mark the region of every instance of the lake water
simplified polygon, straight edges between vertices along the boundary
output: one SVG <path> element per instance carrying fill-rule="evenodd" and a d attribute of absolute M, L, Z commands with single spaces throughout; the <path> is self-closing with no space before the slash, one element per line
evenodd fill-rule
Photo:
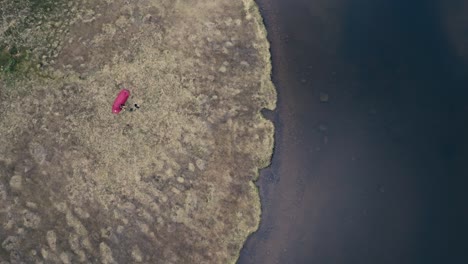
<path fill-rule="evenodd" d="M 449 23 L 452 14 L 446 10 L 462 10 L 463 1 L 412 0 L 257 0 L 267 26 L 273 59 L 273 79 L 279 94 L 278 108 L 272 115 L 277 128 L 275 153 L 271 167 L 263 171 L 259 181 L 263 212 L 260 230 L 249 238 L 241 254 L 239 264 L 302 263 L 468 263 L 468 216 L 468 139 L 468 77 L 467 58 L 463 56 L 463 41 L 467 39 L 468 26 L 459 26 L 464 21 Z M 457 16 L 468 16 L 468 7 L 465 12 Z"/>

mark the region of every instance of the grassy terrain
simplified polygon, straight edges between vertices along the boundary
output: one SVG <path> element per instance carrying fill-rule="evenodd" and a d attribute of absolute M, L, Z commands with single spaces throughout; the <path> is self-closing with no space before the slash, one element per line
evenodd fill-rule
<path fill-rule="evenodd" d="M 252 181 L 258 177 L 258 169 L 268 165 L 273 147 L 273 125 L 259 114 L 262 108 L 274 109 L 277 95 L 270 80 L 270 61 L 265 31 L 253 1 L 164 0 L 132 1 L 109 0 L 103 1 L 5 1 L 1 2 L 0 75 L 0 249 L 0 261 L 36 263 L 234 263 L 247 236 L 258 227 L 260 212 L 259 196 Z M 115 115 L 111 114 L 111 105 L 119 90 L 124 87 L 132 92 L 129 103 L 140 105 L 140 109 Z"/>

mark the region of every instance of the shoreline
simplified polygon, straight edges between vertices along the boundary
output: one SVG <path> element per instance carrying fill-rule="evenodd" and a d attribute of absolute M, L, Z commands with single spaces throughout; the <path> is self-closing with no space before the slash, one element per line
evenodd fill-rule
<path fill-rule="evenodd" d="M 263 89 L 274 89 L 275 98 L 262 108 L 257 114 L 260 114 L 260 119 L 269 122 L 273 127 L 273 132 L 269 135 L 271 142 L 273 142 L 269 156 L 269 157 L 263 165 L 258 167 L 254 179 L 249 183 L 257 199 L 254 206 L 258 209 L 259 220 L 256 226 L 246 237 L 238 254 L 233 263 L 238 263 L 247 242 L 252 235 L 259 231 L 260 225 L 262 221 L 263 209 L 262 194 L 261 196 L 260 188 L 257 183 L 265 170 L 271 167 L 273 157 L 275 152 L 277 128 L 275 122 L 265 117 L 261 112 L 266 109 L 273 112 L 277 110 L 278 93 L 277 89 L 272 80 L 272 64 L 271 45 L 268 38 L 268 33 L 266 25 L 258 4 L 255 0 L 242 0 L 244 4 L 246 12 L 253 17 L 256 21 L 257 28 L 258 30 L 256 34 L 264 40 L 262 42 L 266 44 L 260 51 L 267 64 L 265 69 L 263 78 L 261 82 Z"/>

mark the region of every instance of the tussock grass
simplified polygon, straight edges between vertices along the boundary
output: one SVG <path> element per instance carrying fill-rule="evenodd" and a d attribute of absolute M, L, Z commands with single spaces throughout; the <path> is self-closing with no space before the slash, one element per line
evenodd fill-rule
<path fill-rule="evenodd" d="M 9 69 L 0 74 L 0 202 L 0 222 L 8 223 L 0 228 L 0 233 L 10 238 L 0 250 L 0 261 L 19 259 L 26 262 L 69 262 L 138 263 L 234 263 L 247 236 L 258 228 L 261 213 L 258 191 L 253 182 L 258 176 L 258 170 L 268 165 L 273 149 L 273 124 L 262 117 L 259 111 L 264 108 L 275 109 L 276 93 L 270 79 L 271 68 L 266 33 L 255 3 L 249 0 L 193 1 L 106 1 L 58 1 L 58 7 L 39 6 L 36 2 L 23 0 L 10 7 L 23 11 L 12 25 L 12 17 L 7 24 L 18 30 L 5 43 L 16 50 L 3 50 L 0 62 Z M 124 87 L 132 92 L 129 103 L 138 103 L 141 109 L 116 115 L 111 114 L 111 105 L 118 91 Z M 23 14 L 39 16 L 41 21 L 30 21 Z M 30 52 L 29 57 L 14 56 L 24 50 Z M 25 71 L 22 65 L 29 65 L 32 71 Z M 34 40 L 28 36 L 40 36 Z M 55 234 L 53 243 L 50 234 Z"/>

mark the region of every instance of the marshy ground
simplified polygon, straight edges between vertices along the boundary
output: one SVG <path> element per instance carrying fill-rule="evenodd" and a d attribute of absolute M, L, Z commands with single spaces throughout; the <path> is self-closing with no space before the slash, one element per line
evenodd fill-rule
<path fill-rule="evenodd" d="M 253 0 L 188 1 L 154 0 L 138 1 L 0 0 L 0 263 L 234 263 L 247 236 L 257 228 L 260 216 L 260 202 L 253 180 L 258 176 L 258 169 L 269 165 L 273 144 L 273 125 L 260 114 L 261 108 L 275 109 L 276 94 L 270 79 L 270 66 L 268 44 L 262 22 Z M 112 101 L 123 86 L 132 92 L 129 103 L 141 106 L 137 111 L 126 111 L 116 116 L 111 113 Z"/>

